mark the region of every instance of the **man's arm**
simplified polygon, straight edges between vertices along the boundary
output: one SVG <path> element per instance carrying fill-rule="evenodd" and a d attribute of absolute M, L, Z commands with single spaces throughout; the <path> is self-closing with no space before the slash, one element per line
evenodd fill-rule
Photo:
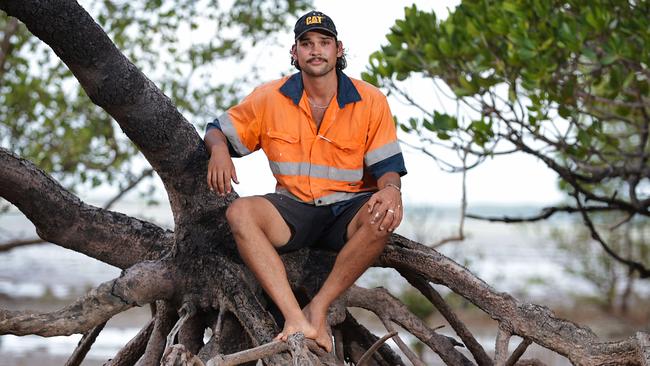
<path fill-rule="evenodd" d="M 207 182 L 211 191 L 216 191 L 222 196 L 232 191 L 231 180 L 237 184 L 239 183 L 237 177 L 235 168 L 231 158 L 226 137 L 220 129 L 216 128 L 210 128 L 206 133 L 204 138 L 207 149 L 210 155 L 207 177 Z"/>
<path fill-rule="evenodd" d="M 378 231 L 388 230 L 390 232 L 394 231 L 399 225 L 403 217 L 403 211 L 401 195 L 401 183 L 400 174 L 396 172 L 386 172 L 377 180 L 379 191 L 374 193 L 367 203 L 368 211 L 372 216 L 371 224 L 378 223 Z"/>

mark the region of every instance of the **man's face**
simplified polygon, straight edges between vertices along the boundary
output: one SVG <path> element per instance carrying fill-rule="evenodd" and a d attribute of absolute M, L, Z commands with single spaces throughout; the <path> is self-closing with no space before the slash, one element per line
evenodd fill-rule
<path fill-rule="evenodd" d="M 296 59 L 301 70 L 310 76 L 317 77 L 325 75 L 335 69 L 337 57 L 342 56 L 343 51 L 341 42 L 337 42 L 333 36 L 323 34 L 311 31 L 304 34 L 296 43 L 292 50 L 292 56 Z"/>

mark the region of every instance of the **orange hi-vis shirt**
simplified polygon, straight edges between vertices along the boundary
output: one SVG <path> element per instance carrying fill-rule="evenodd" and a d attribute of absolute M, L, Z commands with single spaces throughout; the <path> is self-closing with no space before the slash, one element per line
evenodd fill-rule
<path fill-rule="evenodd" d="M 317 205 L 327 205 L 347 200 L 364 193 L 377 190 L 377 179 L 387 172 L 394 171 L 401 175 L 406 174 L 402 154 L 397 140 L 395 126 L 386 98 L 377 88 L 365 82 L 350 78 L 338 71 L 338 85 L 336 98 L 332 99 L 317 130 L 303 86 L 300 73 L 267 83 L 258 87 L 239 104 L 231 108 L 216 120 L 208 125 L 208 129 L 218 127 L 227 136 L 232 156 L 244 156 L 261 148 L 268 158 L 271 170 L 277 181 L 276 192 L 300 201 Z"/>

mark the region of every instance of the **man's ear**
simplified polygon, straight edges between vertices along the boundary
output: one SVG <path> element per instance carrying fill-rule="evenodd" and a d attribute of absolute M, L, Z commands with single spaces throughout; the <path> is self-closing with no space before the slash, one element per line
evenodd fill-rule
<path fill-rule="evenodd" d="M 293 60 L 297 60 L 296 51 L 296 44 L 293 44 L 290 50 L 290 54 Z"/>
<path fill-rule="evenodd" d="M 341 41 L 337 41 L 337 58 L 343 56 L 344 50 L 343 45 Z"/>

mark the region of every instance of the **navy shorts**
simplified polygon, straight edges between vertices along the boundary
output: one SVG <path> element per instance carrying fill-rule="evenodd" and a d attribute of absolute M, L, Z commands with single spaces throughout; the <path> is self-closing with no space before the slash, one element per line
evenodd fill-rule
<path fill-rule="evenodd" d="M 288 225 L 291 231 L 291 236 L 286 245 L 277 248 L 278 253 L 286 253 L 306 247 L 313 247 L 335 251 L 340 251 L 347 241 L 347 229 L 348 225 L 362 206 L 367 202 L 372 194 L 370 192 L 346 201 L 324 206 L 317 206 L 300 202 L 280 194 L 272 193 L 261 196 L 271 202 L 278 211 Z"/>

